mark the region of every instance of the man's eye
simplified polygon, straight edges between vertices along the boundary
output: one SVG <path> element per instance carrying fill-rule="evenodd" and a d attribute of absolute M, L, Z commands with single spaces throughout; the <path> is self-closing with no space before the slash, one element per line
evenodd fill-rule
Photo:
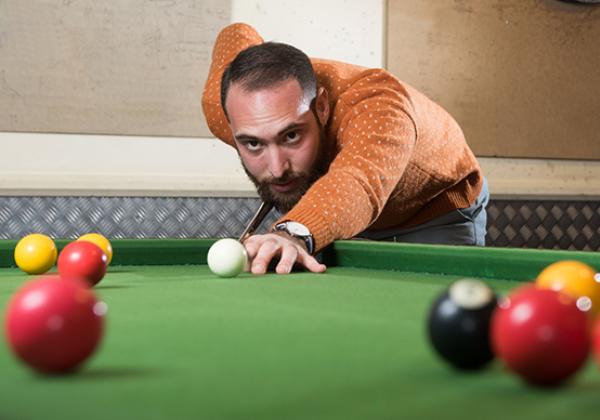
<path fill-rule="evenodd" d="M 298 132 L 296 131 L 291 131 L 286 134 L 286 140 L 292 142 L 296 141 L 298 140 L 300 136 Z"/>
<path fill-rule="evenodd" d="M 245 143 L 246 148 L 251 151 L 257 151 L 260 149 L 261 145 L 258 141 L 249 141 Z"/>

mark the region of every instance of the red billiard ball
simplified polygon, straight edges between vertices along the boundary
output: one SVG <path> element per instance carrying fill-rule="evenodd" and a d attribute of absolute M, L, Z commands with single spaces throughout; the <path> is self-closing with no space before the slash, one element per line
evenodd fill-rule
<path fill-rule="evenodd" d="M 538 289 L 530 284 L 519 288 L 502 301 L 493 316 L 491 326 L 492 346 L 496 354 L 509 369 L 531 384 L 542 386 L 555 386 L 561 384 L 579 370 L 587 359 L 590 345 L 588 316 L 578 308 L 574 299 L 564 293 L 546 289 Z"/>
<path fill-rule="evenodd" d="M 17 357 L 36 371 L 49 374 L 72 372 L 94 353 L 103 335 L 104 315 L 107 306 L 98 300 L 82 279 L 63 279 L 56 275 L 47 275 L 27 283 L 13 295 L 7 307 L 5 321 L 5 333 L 9 346 Z"/>
<path fill-rule="evenodd" d="M 96 284 L 104 277 L 107 267 L 107 257 L 100 247 L 95 244 L 85 241 L 77 241 L 68 244 L 59 254 L 57 265 L 59 274 L 64 278 L 80 278 L 85 279 L 92 287 Z"/>

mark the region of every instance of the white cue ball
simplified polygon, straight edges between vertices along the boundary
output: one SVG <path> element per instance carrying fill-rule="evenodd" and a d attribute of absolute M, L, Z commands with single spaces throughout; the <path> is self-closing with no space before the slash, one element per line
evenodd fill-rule
<path fill-rule="evenodd" d="M 221 277 L 235 277 L 243 271 L 247 265 L 248 261 L 247 254 L 244 246 L 239 241 L 229 238 L 217 240 L 211 247 L 208 252 L 207 259 L 208 266 L 213 273 Z"/>

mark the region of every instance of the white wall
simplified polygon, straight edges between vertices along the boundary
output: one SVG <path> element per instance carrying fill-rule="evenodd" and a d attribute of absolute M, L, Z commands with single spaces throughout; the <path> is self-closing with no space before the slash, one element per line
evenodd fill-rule
<path fill-rule="evenodd" d="M 254 196 L 254 191 L 241 168 L 235 151 L 214 139 L 104 136 L 16 133 L 0 133 L 0 195 L 79 195 L 165 195 L 208 196 L 213 195 Z M 245 21 L 256 27 L 265 39 L 290 43 L 299 47 L 311 56 L 331 58 L 367 66 L 380 67 L 384 65 L 384 32 L 385 0 L 309 0 L 302 2 L 286 0 L 233 0 L 232 5 L 232 21 Z M 481 159 L 492 193 L 512 195 L 600 195 L 600 162 L 588 162 L 500 159 Z"/>
<path fill-rule="evenodd" d="M 232 2 L 232 21 L 247 22 L 256 28 L 265 40 L 289 43 L 301 49 L 310 56 L 344 61 L 368 67 L 382 67 L 384 54 L 384 32 L 385 0 L 305 0 L 301 2 L 294 0 L 238 0 Z"/>
<path fill-rule="evenodd" d="M 255 196 L 251 183 L 247 180 L 234 149 L 215 139 L 105 136 L 49 134 L 10 133 L 0 133 L 0 195 L 127 195 L 160 196 Z"/>

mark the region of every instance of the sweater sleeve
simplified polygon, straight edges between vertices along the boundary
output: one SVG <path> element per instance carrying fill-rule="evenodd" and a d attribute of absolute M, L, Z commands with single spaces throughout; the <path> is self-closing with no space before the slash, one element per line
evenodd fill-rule
<path fill-rule="evenodd" d="M 313 185 L 294 208 L 280 219 L 297 221 L 308 227 L 314 237 L 317 251 L 337 239 L 347 239 L 364 230 L 378 218 L 404 172 L 414 147 L 417 135 L 414 121 L 410 114 L 410 108 L 401 92 L 393 88 L 394 79 L 386 80 L 387 76 L 374 73 L 358 81 L 340 97 L 333 118 L 339 151 L 326 174 Z"/>
<path fill-rule="evenodd" d="M 263 39 L 251 26 L 241 23 L 235 23 L 228 26 L 221 31 L 217 37 L 212 53 L 212 60 L 207 80 L 205 84 L 202 99 L 202 105 L 207 124 L 211 132 L 218 138 L 234 147 L 234 141 L 220 102 L 221 78 L 225 69 L 237 55 L 241 51 L 249 47 L 263 43 Z"/>

